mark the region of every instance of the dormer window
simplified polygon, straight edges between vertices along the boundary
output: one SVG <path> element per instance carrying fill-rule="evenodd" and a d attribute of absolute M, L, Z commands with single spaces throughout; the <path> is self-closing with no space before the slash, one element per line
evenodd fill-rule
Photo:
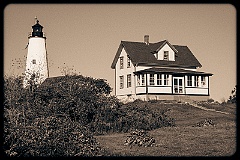
<path fill-rule="evenodd" d="M 164 53 L 163 57 L 164 55 L 163 60 L 169 60 L 169 51 L 164 51 Z"/>

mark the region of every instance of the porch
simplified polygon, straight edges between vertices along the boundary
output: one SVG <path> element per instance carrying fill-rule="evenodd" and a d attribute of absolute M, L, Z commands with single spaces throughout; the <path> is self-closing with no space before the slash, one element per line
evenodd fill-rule
<path fill-rule="evenodd" d="M 211 73 L 207 73 L 190 70 L 181 69 L 163 68 L 152 68 L 143 70 L 135 72 L 134 72 L 136 79 L 136 95 L 145 94 L 147 95 L 152 94 L 158 94 L 162 95 L 166 94 L 175 95 L 205 95 L 209 96 L 209 78 L 212 74 Z"/>

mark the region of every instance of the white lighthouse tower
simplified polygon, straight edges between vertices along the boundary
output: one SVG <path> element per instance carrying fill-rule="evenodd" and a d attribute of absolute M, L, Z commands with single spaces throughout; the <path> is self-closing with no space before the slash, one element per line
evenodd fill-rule
<path fill-rule="evenodd" d="M 37 84 L 41 84 L 45 79 L 49 77 L 48 65 L 47 61 L 46 42 L 46 37 L 44 36 L 42 31 L 43 27 L 43 26 L 40 25 L 39 22 L 35 16 L 35 25 L 32 26 L 32 32 L 28 37 L 29 40 L 28 45 L 28 51 L 27 55 L 26 64 L 25 77 L 23 83 L 23 87 L 27 87 L 31 83 Z"/>

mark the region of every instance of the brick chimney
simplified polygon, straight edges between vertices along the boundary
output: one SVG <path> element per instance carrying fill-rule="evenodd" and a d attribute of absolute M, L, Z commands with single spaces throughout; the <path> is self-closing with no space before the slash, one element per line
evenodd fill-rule
<path fill-rule="evenodd" d="M 149 45 L 149 35 L 145 35 L 144 38 L 144 43 L 147 45 Z"/>

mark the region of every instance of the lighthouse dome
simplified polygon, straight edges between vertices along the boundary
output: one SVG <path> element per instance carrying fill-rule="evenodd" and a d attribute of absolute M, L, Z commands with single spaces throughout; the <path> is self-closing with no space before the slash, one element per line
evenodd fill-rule
<path fill-rule="evenodd" d="M 32 37 L 43 37 L 43 31 L 42 33 L 43 25 L 42 27 L 39 23 L 39 20 L 36 20 L 36 24 L 32 26 Z"/>

